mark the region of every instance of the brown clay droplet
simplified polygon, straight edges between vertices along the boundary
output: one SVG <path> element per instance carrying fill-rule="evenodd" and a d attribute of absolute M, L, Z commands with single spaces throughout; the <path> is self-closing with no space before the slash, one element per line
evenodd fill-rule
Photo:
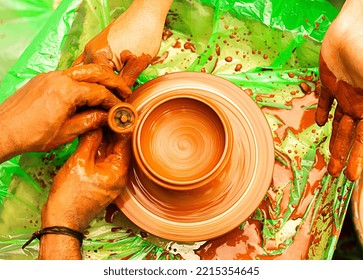
<path fill-rule="evenodd" d="M 164 41 L 171 37 L 173 34 L 169 29 L 164 29 L 163 32 L 162 36 L 162 40 L 164 40 Z"/>
<path fill-rule="evenodd" d="M 220 56 L 221 50 L 219 45 L 217 43 L 216 46 L 216 53 L 219 57 Z"/>
<path fill-rule="evenodd" d="M 301 89 L 304 94 L 307 94 L 311 92 L 311 87 L 305 82 L 301 82 L 299 85 Z"/>
<path fill-rule="evenodd" d="M 236 70 L 237 72 L 241 70 L 242 68 L 242 64 L 237 64 L 235 68 L 235 72 Z"/>
<path fill-rule="evenodd" d="M 168 55 L 169 57 L 169 52 L 167 51 L 161 56 L 157 56 L 153 59 L 152 60 L 150 64 L 153 65 L 161 63 L 163 63 L 166 58 L 167 60 Z"/>
<path fill-rule="evenodd" d="M 176 40 L 172 47 L 175 48 L 181 48 L 181 44 L 180 41 Z"/>
<path fill-rule="evenodd" d="M 184 45 L 185 50 L 186 49 L 188 49 L 192 52 L 195 52 L 196 50 L 195 46 L 191 43 L 190 42 L 186 42 Z"/>

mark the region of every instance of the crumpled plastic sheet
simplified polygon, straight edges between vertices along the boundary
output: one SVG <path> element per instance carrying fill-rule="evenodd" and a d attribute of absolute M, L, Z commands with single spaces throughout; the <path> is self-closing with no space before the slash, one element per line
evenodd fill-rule
<path fill-rule="evenodd" d="M 0 42 L 2 49 L 0 56 L 0 83 L 2 82 L 6 73 L 16 61 L 25 49 L 31 42 L 42 27 L 53 13 L 59 1 L 51 0 L 37 0 L 21 1 L 17 0 L 13 1 L 0 0 Z"/>
<path fill-rule="evenodd" d="M 223 77 L 239 86 L 252 92 L 251 96 L 261 108 L 266 107 L 289 110 L 288 102 L 293 98 L 286 91 L 286 84 L 297 91 L 296 98 L 303 96 L 299 86 L 301 81 L 298 77 L 311 73 L 314 83 L 318 78 L 318 57 L 322 38 L 338 11 L 325 0 L 247 0 L 243 1 L 223 0 L 174 0 L 164 28 L 172 30 L 172 37 L 164 38 L 159 54 L 162 63 L 156 63 L 147 68 L 140 76 L 137 82 L 142 84 L 162 74 L 180 71 L 203 71 Z M 81 52 L 87 42 L 128 7 L 132 1 L 64 0 L 6 76 L 0 87 L 0 102 L 38 73 L 67 68 Z M 77 141 L 46 153 L 32 153 L 19 156 L 0 165 L 0 259 L 33 259 L 37 257 L 38 243 L 34 241 L 26 250 L 21 250 L 21 246 L 40 225 L 40 212 L 55 174 L 76 147 Z M 118 259 L 122 258 L 137 259 L 149 258 L 158 259 L 178 259 L 180 255 L 188 259 L 196 258 L 193 250 L 198 248 L 198 244 L 186 245 L 148 235 L 127 220 L 120 212 L 112 216 L 113 223 L 107 222 L 104 216 L 97 217 L 91 224 L 84 245 L 83 256 L 87 259 Z M 322 208 L 333 205 L 331 215 L 323 219 L 314 213 L 317 227 L 313 230 L 321 240 L 319 244 L 311 245 L 307 259 L 331 259 L 349 202 L 352 187 L 343 174 L 334 181 L 328 174 L 323 178 L 321 184 L 308 208 Z M 328 159 L 329 155 L 328 146 L 330 128 L 329 124 L 321 129 L 315 125 L 298 135 L 291 134 L 281 145 L 274 145 L 277 153 L 284 153 L 292 147 L 300 147 L 299 153 L 304 163 L 302 169 L 294 167 L 294 175 L 303 179 L 294 181 L 291 204 L 300 201 L 318 150 Z M 263 234 L 265 239 L 275 238 L 279 230 L 291 220 L 291 213 L 285 213 L 280 228 L 272 231 L 270 225 L 276 225 L 278 221 L 266 220 Z M 311 147 L 311 133 L 313 129 L 319 132 L 319 144 Z M 172 47 L 177 40 L 183 46 L 187 41 L 194 46 L 194 50 Z M 216 52 L 220 52 L 219 57 L 233 56 L 235 64 L 231 65 L 216 56 Z M 273 134 L 278 121 L 271 116 L 267 116 Z M 236 28 L 244 40 L 231 40 Z M 236 74 L 235 67 L 237 63 L 243 64 L 242 70 Z M 244 57 L 235 53 L 253 53 L 257 55 Z M 292 236 L 285 242 L 287 247 L 294 241 Z M 261 213 L 257 208 L 254 217 L 261 218 Z M 114 230 L 116 225 L 122 225 L 122 229 Z M 289 73 L 294 73 L 294 78 L 289 77 Z M 178 252 L 173 254 L 172 247 Z M 268 97 L 274 95 L 273 101 Z"/>

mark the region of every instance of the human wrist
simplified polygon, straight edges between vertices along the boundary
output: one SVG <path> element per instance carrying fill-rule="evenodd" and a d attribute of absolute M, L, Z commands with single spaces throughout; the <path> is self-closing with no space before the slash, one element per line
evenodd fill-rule
<path fill-rule="evenodd" d="M 83 227 L 79 226 L 73 219 L 66 219 L 71 216 L 56 210 L 58 208 L 50 207 L 48 209 L 47 203 L 43 207 L 41 215 L 41 229 L 33 233 L 30 239 L 23 245 L 23 249 L 31 243 L 36 238 L 40 239 L 39 248 L 39 254 L 38 258 L 42 260 L 73 260 L 82 259 L 81 249 L 84 236 L 83 231 Z"/>
<path fill-rule="evenodd" d="M 56 203 L 52 203 L 49 207 L 47 202 L 43 207 L 41 217 L 41 227 L 44 228 L 58 226 L 66 227 L 79 232 L 83 232 L 87 226 L 80 222 L 77 215 L 70 213 L 65 210 L 67 208 L 63 205 L 58 207 Z"/>
<path fill-rule="evenodd" d="M 63 203 L 52 200 L 49 204 L 49 199 L 43 206 L 41 214 L 41 229 L 46 230 L 50 228 L 56 228 L 56 231 L 63 230 L 67 231 L 68 233 L 59 232 L 54 234 L 50 233 L 44 234 L 40 237 L 39 259 L 46 260 L 71 260 L 82 259 L 81 249 L 82 243 L 79 236 L 83 234 L 86 227 L 79 222 L 77 216 L 72 213 L 68 213 L 64 210 L 69 208 Z M 77 233 L 69 234 L 69 232 L 79 232 Z"/>
<path fill-rule="evenodd" d="M 81 248 L 79 241 L 76 237 L 65 235 L 51 234 L 47 234 L 40 237 L 39 254 L 39 260 L 73 260 L 82 259 Z"/>

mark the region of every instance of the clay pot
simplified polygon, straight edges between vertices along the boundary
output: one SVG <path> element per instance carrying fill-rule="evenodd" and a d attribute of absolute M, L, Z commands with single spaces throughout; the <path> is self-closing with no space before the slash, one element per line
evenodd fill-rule
<path fill-rule="evenodd" d="M 215 179 L 220 176 L 229 161 L 233 143 L 231 127 L 228 119 L 222 111 L 209 100 L 200 96 L 196 93 L 176 91 L 170 93 L 166 96 L 158 96 L 150 101 L 148 110 L 137 125 L 133 139 L 133 150 L 137 166 L 153 183 L 165 188 L 177 190 L 188 190 L 202 187 L 207 185 L 210 189 L 215 184 L 220 185 Z"/>
<path fill-rule="evenodd" d="M 356 185 L 353 191 L 352 198 L 352 213 L 354 225 L 357 232 L 358 238 L 363 249 L 363 178 L 361 177 L 358 181 L 357 179 Z"/>
<path fill-rule="evenodd" d="M 130 175 L 130 182 L 115 202 L 122 212 L 133 222 L 141 228 L 155 235 L 169 240 L 189 242 L 205 240 L 217 237 L 237 227 L 253 213 L 265 195 L 271 182 L 274 163 L 274 147 L 270 128 L 264 115 L 260 109 L 246 93 L 232 83 L 224 79 L 210 74 L 191 72 L 183 72 L 162 76 L 147 83 L 136 90 L 129 101 L 136 109 L 139 118 L 133 133 L 133 162 Z"/>

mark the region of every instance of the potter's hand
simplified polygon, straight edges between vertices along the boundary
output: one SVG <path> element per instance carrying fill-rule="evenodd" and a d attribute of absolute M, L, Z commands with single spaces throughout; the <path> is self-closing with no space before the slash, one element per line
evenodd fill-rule
<path fill-rule="evenodd" d="M 127 175 L 130 158 L 129 135 L 119 135 L 104 133 L 101 128 L 87 133 L 81 136 L 78 148 L 67 161 L 60 170 L 54 179 L 47 201 L 43 207 L 42 212 L 42 228 L 57 226 L 63 226 L 81 232 L 83 232 L 92 220 L 110 203 L 120 194 L 127 181 Z M 80 244 L 76 238 L 64 235 L 48 234 L 42 236 L 40 240 L 39 259 L 82 259 Z"/>
<path fill-rule="evenodd" d="M 83 232 L 94 217 L 98 214 L 120 194 L 127 181 L 127 176 L 130 159 L 130 135 L 112 134 L 108 131 L 99 129 L 81 136 L 78 148 L 63 166 L 55 177 L 47 202 L 43 208 L 42 217 L 42 227 L 59 225 L 68 227 Z"/>
<path fill-rule="evenodd" d="M 329 29 L 324 38 L 321 50 L 320 63 L 320 72 L 322 87 L 316 113 L 316 120 L 319 125 L 324 125 L 328 119 L 329 112 L 335 99 L 338 103 L 334 114 L 332 134 L 330 144 L 331 158 L 328 167 L 329 173 L 334 177 L 338 176 L 347 163 L 347 167 L 345 171 L 346 176 L 351 180 L 355 180 L 360 176 L 363 166 L 363 55 L 361 51 L 361 47 L 363 43 L 363 33 L 361 29 L 356 29 L 355 27 L 362 24 L 363 3 L 358 3 L 362 1 L 347 1 L 336 20 L 332 24 Z"/>
<path fill-rule="evenodd" d="M 89 42 L 86 45 L 84 50 L 80 56 L 74 61 L 73 66 L 93 63 L 120 72 L 120 81 L 117 90 L 118 94 L 124 98 L 128 98 L 131 93 L 131 88 L 137 78 L 144 69 L 148 66 L 159 50 L 166 16 L 172 2 L 171 0 L 140 1 L 136 0 L 131 5 L 124 13 Z"/>
<path fill-rule="evenodd" d="M 25 152 L 46 151 L 57 147 L 58 145 L 70 142 L 79 135 L 99 127 L 107 123 L 107 119 L 108 115 L 106 111 L 121 101 L 103 86 L 96 84 L 75 81 L 66 75 L 61 71 L 56 71 L 36 76 L 7 99 L 0 106 L 0 123 L 2 131 L 1 143 L 0 160 L 2 162 L 14 156 Z"/>

